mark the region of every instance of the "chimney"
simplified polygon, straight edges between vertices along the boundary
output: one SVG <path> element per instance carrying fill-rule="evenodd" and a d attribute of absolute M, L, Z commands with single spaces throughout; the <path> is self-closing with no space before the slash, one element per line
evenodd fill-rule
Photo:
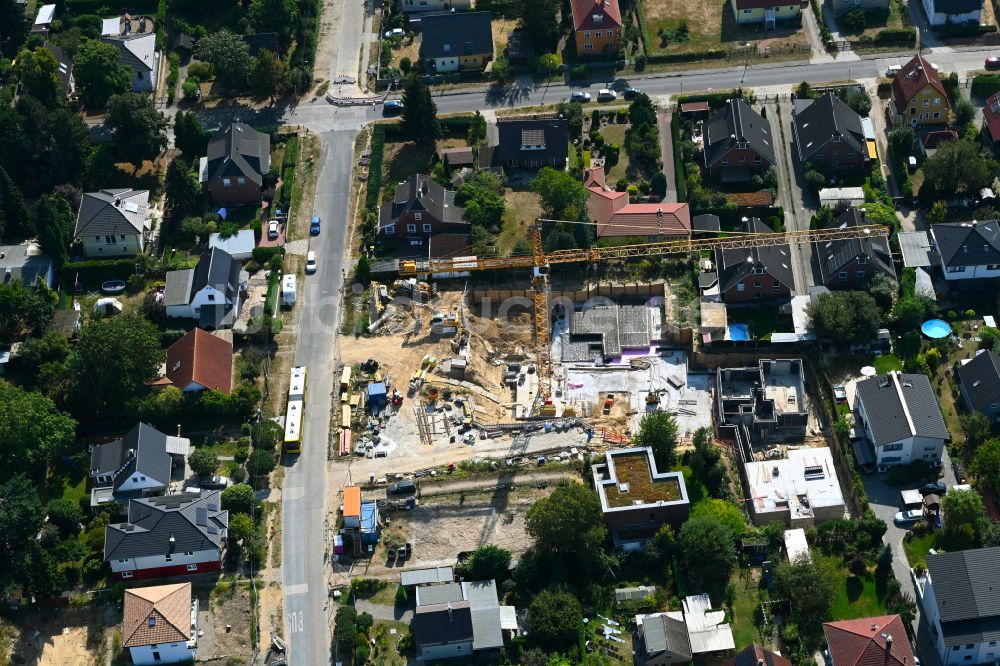
<path fill-rule="evenodd" d="M 448 616 L 449 622 L 453 622 L 453 610 L 451 602 L 449 601 L 447 606 Z"/>
<path fill-rule="evenodd" d="M 658 219 L 662 219 L 663 215 L 663 212 L 662 207 L 661 207 L 657 209 L 657 215 Z"/>
<path fill-rule="evenodd" d="M 893 639 L 891 634 L 886 636 L 885 643 L 886 656 L 887 660 L 891 652 Z"/>
<path fill-rule="evenodd" d="M 177 437 L 181 437 L 181 424 L 177 424 Z"/>

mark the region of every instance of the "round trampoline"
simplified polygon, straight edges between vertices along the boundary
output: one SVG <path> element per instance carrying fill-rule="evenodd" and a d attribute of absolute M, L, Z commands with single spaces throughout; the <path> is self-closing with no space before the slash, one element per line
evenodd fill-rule
<path fill-rule="evenodd" d="M 937 319 L 933 319 L 924 322 L 921 327 L 922 333 L 928 337 L 934 339 L 944 338 L 950 335 L 952 331 L 951 326 L 945 321 Z"/>

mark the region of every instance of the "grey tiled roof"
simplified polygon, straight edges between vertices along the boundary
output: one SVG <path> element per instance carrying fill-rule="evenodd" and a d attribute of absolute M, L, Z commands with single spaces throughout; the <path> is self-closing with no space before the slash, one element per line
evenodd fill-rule
<path fill-rule="evenodd" d="M 233 296 L 238 290 L 240 283 L 241 264 L 225 251 L 216 247 L 201 256 L 195 269 L 192 280 L 191 293 L 196 293 L 205 287 L 210 286 L 229 297 Z"/>
<path fill-rule="evenodd" d="M 172 552 L 197 551 L 222 548 L 228 525 L 228 511 L 221 511 L 221 491 L 216 490 L 131 500 L 128 506 L 128 522 L 108 525 L 106 529 L 104 555 L 106 560 L 162 555 Z"/>
<path fill-rule="evenodd" d="M 473 625 L 471 613 L 468 602 L 458 602 L 421 606 L 416 609 L 411 624 L 416 642 L 420 646 L 428 646 L 464 642 L 473 640 Z"/>
<path fill-rule="evenodd" d="M 926 560 L 932 583 L 946 646 L 1000 640 L 1000 549 L 995 547 L 927 555 Z"/>
<path fill-rule="evenodd" d="M 944 223 L 932 225 L 931 232 L 939 251 L 942 263 L 946 266 L 977 266 L 991 264 L 1000 264 L 1000 223 L 994 220 L 979 222 Z"/>
<path fill-rule="evenodd" d="M 104 36 L 100 39 L 117 47 L 121 54 L 121 62 L 135 72 L 151 73 L 154 65 L 156 38 L 155 33 L 146 33 L 117 36 Z"/>
<path fill-rule="evenodd" d="M 759 115 L 742 98 L 730 99 L 724 108 L 709 119 L 706 125 L 705 142 L 705 161 L 707 166 L 711 166 L 741 141 L 747 142 L 754 151 L 771 164 L 776 164 L 774 142 L 768 120 Z"/>
<path fill-rule="evenodd" d="M 214 135 L 207 147 L 207 171 L 209 182 L 225 177 L 243 177 L 259 186 L 263 185 L 264 179 L 270 168 L 270 135 L 256 131 L 248 125 L 241 123 L 232 123 Z"/>
<path fill-rule="evenodd" d="M 183 270 L 170 271 L 166 273 L 166 282 L 164 294 L 164 306 L 181 305 L 185 305 L 190 302 L 191 290 L 195 269 L 185 269 Z"/>
<path fill-rule="evenodd" d="M 716 252 L 720 281 L 720 289 L 725 292 L 750 274 L 756 265 L 763 266 L 769 274 L 791 289 L 794 285 L 789 245 L 783 244 L 776 246 L 721 250 Z M 744 223 L 740 230 L 744 232 L 759 233 L 776 233 L 771 228 L 757 218 L 752 218 Z"/>
<path fill-rule="evenodd" d="M 874 445 L 880 446 L 916 436 L 947 440 L 950 436 L 941 413 L 936 396 L 927 376 L 922 374 L 900 374 L 898 375 L 899 391 L 891 375 L 877 376 L 858 382 L 856 389 L 875 440 Z M 908 412 L 913 423 L 913 432 L 906 417 Z M 900 400 L 900 391 L 905 404 Z"/>
<path fill-rule="evenodd" d="M 974 409 L 981 410 L 991 404 L 1000 400 L 1000 358 L 991 350 L 984 350 L 967 363 L 959 368 L 958 375 Z"/>
<path fill-rule="evenodd" d="M 141 234 L 148 226 L 147 209 L 149 192 L 145 190 L 124 189 L 104 189 L 97 192 L 83 193 L 75 231 L 76 238 L 91 235 L 121 234 L 132 235 Z"/>
<path fill-rule="evenodd" d="M 455 602 L 464 600 L 463 592 L 461 583 L 449 583 L 421 586 L 417 588 L 416 593 L 418 606 L 423 606 Z"/>
<path fill-rule="evenodd" d="M 171 475 L 171 457 L 167 452 L 167 436 L 147 424 L 139 423 L 122 438 L 108 443 L 95 446 L 91 456 L 91 475 L 101 475 L 115 473 L 113 485 L 116 489 L 135 472 L 165 484 L 169 483 Z"/>
<path fill-rule="evenodd" d="M 860 256 L 866 257 L 884 273 L 895 278 L 895 273 L 887 237 L 863 238 L 834 241 L 816 245 L 816 249 L 824 281 L 827 282 L 835 278 L 840 270 Z M 851 207 L 836 219 L 835 226 L 842 228 L 846 227 L 859 226 L 864 223 L 861 210 Z"/>
<path fill-rule="evenodd" d="M 798 143 L 799 158 L 803 161 L 809 160 L 834 137 L 838 137 L 852 149 L 862 154 L 866 152 L 864 134 L 860 116 L 835 95 L 829 91 L 802 110 L 795 114 L 794 120 Z"/>
<path fill-rule="evenodd" d="M 500 613 L 495 581 L 491 580 L 481 581 L 463 582 L 463 589 L 470 606 L 473 627 L 474 649 L 478 650 L 503 647 L 503 640 L 500 622 Z"/>
<path fill-rule="evenodd" d="M 455 204 L 455 192 L 444 188 L 431 177 L 423 174 L 415 174 L 396 187 L 392 203 L 383 204 L 380 211 L 380 226 L 396 224 L 400 217 L 410 212 L 425 212 L 441 222 L 452 224 L 462 224 L 465 210 Z"/>
<path fill-rule="evenodd" d="M 421 47 L 420 54 L 423 59 L 430 59 L 476 55 L 493 54 L 494 50 L 491 26 L 491 13 L 484 11 L 472 12 L 433 14 L 422 17 L 420 21 L 421 33 Z"/>
<path fill-rule="evenodd" d="M 686 622 L 676 619 L 665 614 L 661 614 L 656 616 L 644 618 L 643 623 L 643 635 L 646 653 L 656 653 L 666 651 L 678 657 L 677 661 L 691 660 L 692 655 Z"/>
<path fill-rule="evenodd" d="M 500 120 L 496 123 L 498 142 L 487 154 L 490 160 L 489 165 L 500 167 L 507 165 L 511 160 L 535 160 L 545 164 L 551 164 L 553 160 L 565 160 L 568 156 L 569 132 L 568 121 L 564 118 L 550 118 L 546 119 L 520 119 Z M 542 145 L 541 149 L 523 149 L 524 131 L 542 130 L 543 144 L 529 144 L 533 146 Z M 479 164 L 483 165 L 482 157 Z M 539 135 L 534 134 L 535 140 Z"/>

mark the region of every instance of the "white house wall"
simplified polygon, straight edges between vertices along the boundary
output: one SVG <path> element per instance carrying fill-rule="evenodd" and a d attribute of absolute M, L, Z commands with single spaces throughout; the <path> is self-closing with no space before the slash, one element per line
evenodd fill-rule
<path fill-rule="evenodd" d="M 162 644 L 131 647 L 130 652 L 133 664 L 137 666 L 146 666 L 160 664 L 178 663 L 193 660 L 196 655 L 196 648 L 189 648 L 186 641 Z M 159 659 L 155 659 L 154 652 L 158 655 Z"/>
<path fill-rule="evenodd" d="M 172 566 L 171 567 L 220 561 L 220 551 L 214 550 L 194 551 L 190 556 L 182 552 L 175 552 L 167 562 L 165 554 L 132 558 L 112 559 L 110 563 L 113 572 L 134 571 Z"/>

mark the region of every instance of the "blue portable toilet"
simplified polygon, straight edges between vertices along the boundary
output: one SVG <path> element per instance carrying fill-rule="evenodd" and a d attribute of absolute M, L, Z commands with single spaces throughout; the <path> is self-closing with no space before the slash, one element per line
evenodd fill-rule
<path fill-rule="evenodd" d="M 367 404 L 373 407 L 384 407 L 387 399 L 386 386 L 384 382 L 373 382 L 368 385 L 367 390 Z"/>

